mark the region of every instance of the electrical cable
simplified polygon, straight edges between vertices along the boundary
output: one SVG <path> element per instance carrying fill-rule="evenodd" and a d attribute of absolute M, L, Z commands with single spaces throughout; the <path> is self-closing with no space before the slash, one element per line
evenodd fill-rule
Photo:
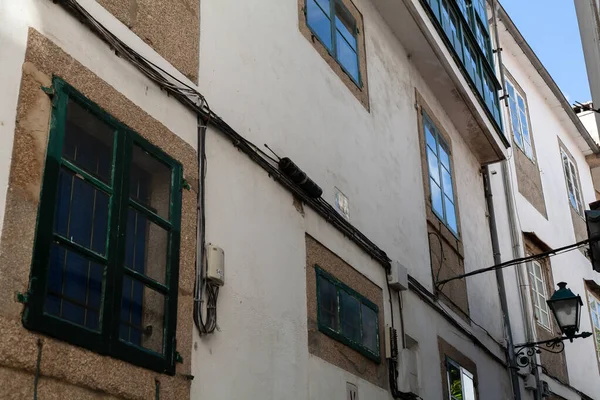
<path fill-rule="evenodd" d="M 555 249 L 554 249 L 531 256 L 519 258 L 498 264 L 489 267 L 476 270 L 463 274 L 436 282 L 436 286 L 442 285 L 446 283 L 457 279 L 461 279 L 483 273 L 512 266 L 523 263 L 557 255 L 565 253 L 587 245 L 591 242 L 589 238 L 582 241 Z"/>

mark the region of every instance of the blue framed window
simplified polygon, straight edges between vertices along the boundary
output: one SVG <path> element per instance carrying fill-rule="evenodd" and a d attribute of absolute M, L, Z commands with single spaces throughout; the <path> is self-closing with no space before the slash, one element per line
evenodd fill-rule
<path fill-rule="evenodd" d="M 315 266 L 317 285 L 317 314 L 319 331 L 347 345 L 375 362 L 380 363 L 379 332 L 378 307 L 372 302 L 317 266 Z"/>
<path fill-rule="evenodd" d="M 529 124 L 528 113 L 524 96 L 515 86 L 514 84 L 507 79 L 505 83 L 509 97 L 509 110 L 511 126 L 514 139 L 517 145 L 529 158 L 533 160 L 533 151 L 530 132 L 529 131 Z"/>
<path fill-rule="evenodd" d="M 451 163 L 449 147 L 438 130 L 425 112 L 423 112 L 423 122 L 426 145 L 426 153 L 428 167 L 430 195 L 432 210 L 436 215 L 450 230 L 454 235 L 459 236 L 454 191 L 452 165 Z"/>
<path fill-rule="evenodd" d="M 59 78 L 53 78 L 53 112 L 38 217 L 29 291 L 23 321 L 27 328 L 45 333 L 60 339 L 159 372 L 175 374 L 175 337 L 177 308 L 182 168 L 180 164 L 115 119 Z"/>
<path fill-rule="evenodd" d="M 495 78 L 495 71 L 489 32 L 485 0 L 421 0 L 424 4 L 436 26 L 436 28 L 444 38 L 461 65 L 465 76 L 471 82 L 480 101 L 493 120 L 499 132 L 503 134 L 498 95 L 500 84 Z"/>
<path fill-rule="evenodd" d="M 337 61 L 347 75 L 360 87 L 362 86 L 360 72 L 358 49 L 358 29 L 356 21 L 349 10 L 344 6 L 341 0 L 306 0 L 306 5 L 305 10 L 307 25 L 318 39 L 328 51 L 333 58 Z"/>

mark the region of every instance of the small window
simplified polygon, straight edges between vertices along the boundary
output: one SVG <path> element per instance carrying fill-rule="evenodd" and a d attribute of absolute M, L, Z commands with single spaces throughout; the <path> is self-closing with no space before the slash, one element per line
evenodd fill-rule
<path fill-rule="evenodd" d="M 429 182 L 431 202 L 433 211 L 456 236 L 458 236 L 458 225 L 456 212 L 452 166 L 451 164 L 449 147 L 438 130 L 424 111 L 423 114 L 423 119 L 429 177 Z"/>
<path fill-rule="evenodd" d="M 459 21 L 458 16 L 451 5 L 449 4 L 448 0 L 441 0 L 441 11 L 442 21 L 441 19 L 442 26 L 447 36 L 452 44 L 458 55 L 462 58 L 462 53 L 460 25 Z"/>
<path fill-rule="evenodd" d="M 593 333 L 595 345 L 598 360 L 600 363 L 600 300 L 593 294 L 588 290 L 587 292 L 589 311 L 593 329 Z"/>
<path fill-rule="evenodd" d="M 567 185 L 568 196 L 571 207 L 582 217 L 584 214 L 584 210 L 577 169 L 574 162 L 564 149 L 561 149 L 561 155 L 565 177 Z"/>
<path fill-rule="evenodd" d="M 379 334 L 378 307 L 366 298 L 344 284 L 318 267 L 315 267 L 317 280 L 317 294 L 318 322 L 319 330 L 329 336 L 347 345 L 376 362 L 380 363 Z"/>
<path fill-rule="evenodd" d="M 358 30 L 356 22 L 349 10 L 342 4 L 341 0 L 306 0 L 306 17 L 307 25 L 332 56 L 336 59 L 346 74 L 351 77 L 355 84 L 361 87 L 361 81 L 358 50 Z"/>
<path fill-rule="evenodd" d="M 448 357 L 447 356 L 446 361 L 448 384 L 449 400 L 476 400 L 474 379 L 473 374 Z"/>
<path fill-rule="evenodd" d="M 481 23 L 477 21 L 475 24 L 475 28 L 476 38 L 479 46 L 483 52 L 489 63 L 492 59 L 491 54 L 491 46 L 489 36 L 486 30 Z"/>
<path fill-rule="evenodd" d="M 517 90 L 514 84 L 513 84 L 508 80 L 506 80 L 506 85 L 509 97 L 509 109 L 512 131 L 515 142 L 519 147 L 529 158 L 533 160 L 533 151 L 529 129 L 529 116 L 524 95 Z"/>
<path fill-rule="evenodd" d="M 479 58 L 477 57 L 475 47 L 472 45 L 470 40 L 465 35 L 464 40 L 464 64 L 467 71 L 469 75 L 473 81 L 478 91 L 481 92 L 482 88 L 481 69 L 479 63 Z"/>
<path fill-rule="evenodd" d="M 546 279 L 543 267 L 539 262 L 535 261 L 533 262 L 527 263 L 527 267 L 528 271 L 531 290 L 531 297 L 532 295 L 536 321 L 543 327 L 549 330 L 551 329 L 550 322 L 550 315 L 547 303 Z"/>
<path fill-rule="evenodd" d="M 55 78 L 52 121 L 39 211 L 33 260 L 31 286 L 24 321 L 27 327 L 86 348 L 161 372 L 174 373 L 176 311 L 182 171 L 181 165 L 110 116 L 60 79 Z"/>

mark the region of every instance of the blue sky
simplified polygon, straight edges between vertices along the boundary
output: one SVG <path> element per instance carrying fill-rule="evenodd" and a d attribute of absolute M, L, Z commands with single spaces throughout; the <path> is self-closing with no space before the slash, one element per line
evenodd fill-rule
<path fill-rule="evenodd" d="M 521 33 L 535 52 L 567 98 L 571 104 L 577 101 L 584 102 L 591 99 L 578 25 L 575 11 L 574 0 L 499 0 Z"/>

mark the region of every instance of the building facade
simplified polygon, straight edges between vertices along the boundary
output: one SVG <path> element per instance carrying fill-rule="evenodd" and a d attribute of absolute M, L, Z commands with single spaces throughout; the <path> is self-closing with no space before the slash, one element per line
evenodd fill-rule
<path fill-rule="evenodd" d="M 0 130 L 5 141 L 0 149 L 0 302 L 0 398 L 145 399 L 321 399 L 330 398 L 371 399 L 488 399 L 527 398 L 526 373 L 517 374 L 510 350 L 516 341 L 539 337 L 524 328 L 531 320 L 520 305 L 515 275 L 482 274 L 440 285 L 440 281 L 495 264 L 500 251 L 504 260 L 513 258 L 508 214 L 523 219 L 517 243 L 533 252 L 577 239 L 581 211 L 594 196 L 589 172 L 580 163 L 596 151 L 581 144 L 579 127 L 545 101 L 526 71 L 532 68 L 528 59 L 507 57 L 503 64 L 494 50 L 498 26 L 495 2 L 450 0 L 388 0 L 198 1 L 26 0 L 0 3 L 0 79 L 5 90 L 0 95 Z M 553 137 L 513 132 L 510 115 L 501 101 L 504 71 L 523 99 L 539 96 L 529 132 L 536 132 L 545 112 L 554 114 Z M 553 391 L 600 396 L 596 383 L 585 381 L 577 368 L 596 368 L 595 352 L 578 365 L 590 342 L 570 344 L 561 361 L 569 381 Z M 583 254 L 574 252 L 580 283 L 554 260 L 530 271 L 550 288 L 552 279 L 534 271 L 551 271 L 555 279 L 566 279 L 577 293 L 594 295 L 593 276 Z M 528 158 L 543 159 L 552 175 L 528 175 L 513 203 L 506 203 L 500 163 L 508 158 L 513 181 L 536 169 L 517 163 L 515 140 Z M 579 200 L 570 212 L 566 183 L 577 180 Z M 560 181 L 563 153 L 578 172 Z M 551 325 L 550 313 L 530 305 L 533 311 Z M 570 228 L 548 238 L 544 234 L 568 222 Z M 540 360 L 548 370 L 553 361 Z"/>
<path fill-rule="evenodd" d="M 596 198 L 589 160 L 597 157 L 599 149 L 595 138 L 589 132 L 504 10 L 499 9 L 499 38 L 502 45 L 503 70 L 507 96 L 504 109 L 505 128 L 511 137 L 512 147 L 507 161 L 493 166 L 498 175 L 493 175 L 492 182 L 499 199 L 495 204 L 499 230 L 505 240 L 500 240 L 503 259 L 508 260 L 536 254 L 586 240 L 587 234 L 584 212 Z M 558 282 L 566 282 L 572 291 L 580 295 L 583 301 L 580 330 L 594 333 L 597 316 L 595 305 L 598 277 L 586 255 L 584 247 L 505 269 L 504 275 L 515 344 L 552 339 L 561 333 L 545 301 L 557 290 Z M 539 365 L 519 369 L 529 399 L 541 393 L 549 393 L 549 398 L 568 399 L 600 398 L 597 340 L 595 336 L 566 343 L 564 352 L 558 354 L 542 351 L 531 360 Z"/>

